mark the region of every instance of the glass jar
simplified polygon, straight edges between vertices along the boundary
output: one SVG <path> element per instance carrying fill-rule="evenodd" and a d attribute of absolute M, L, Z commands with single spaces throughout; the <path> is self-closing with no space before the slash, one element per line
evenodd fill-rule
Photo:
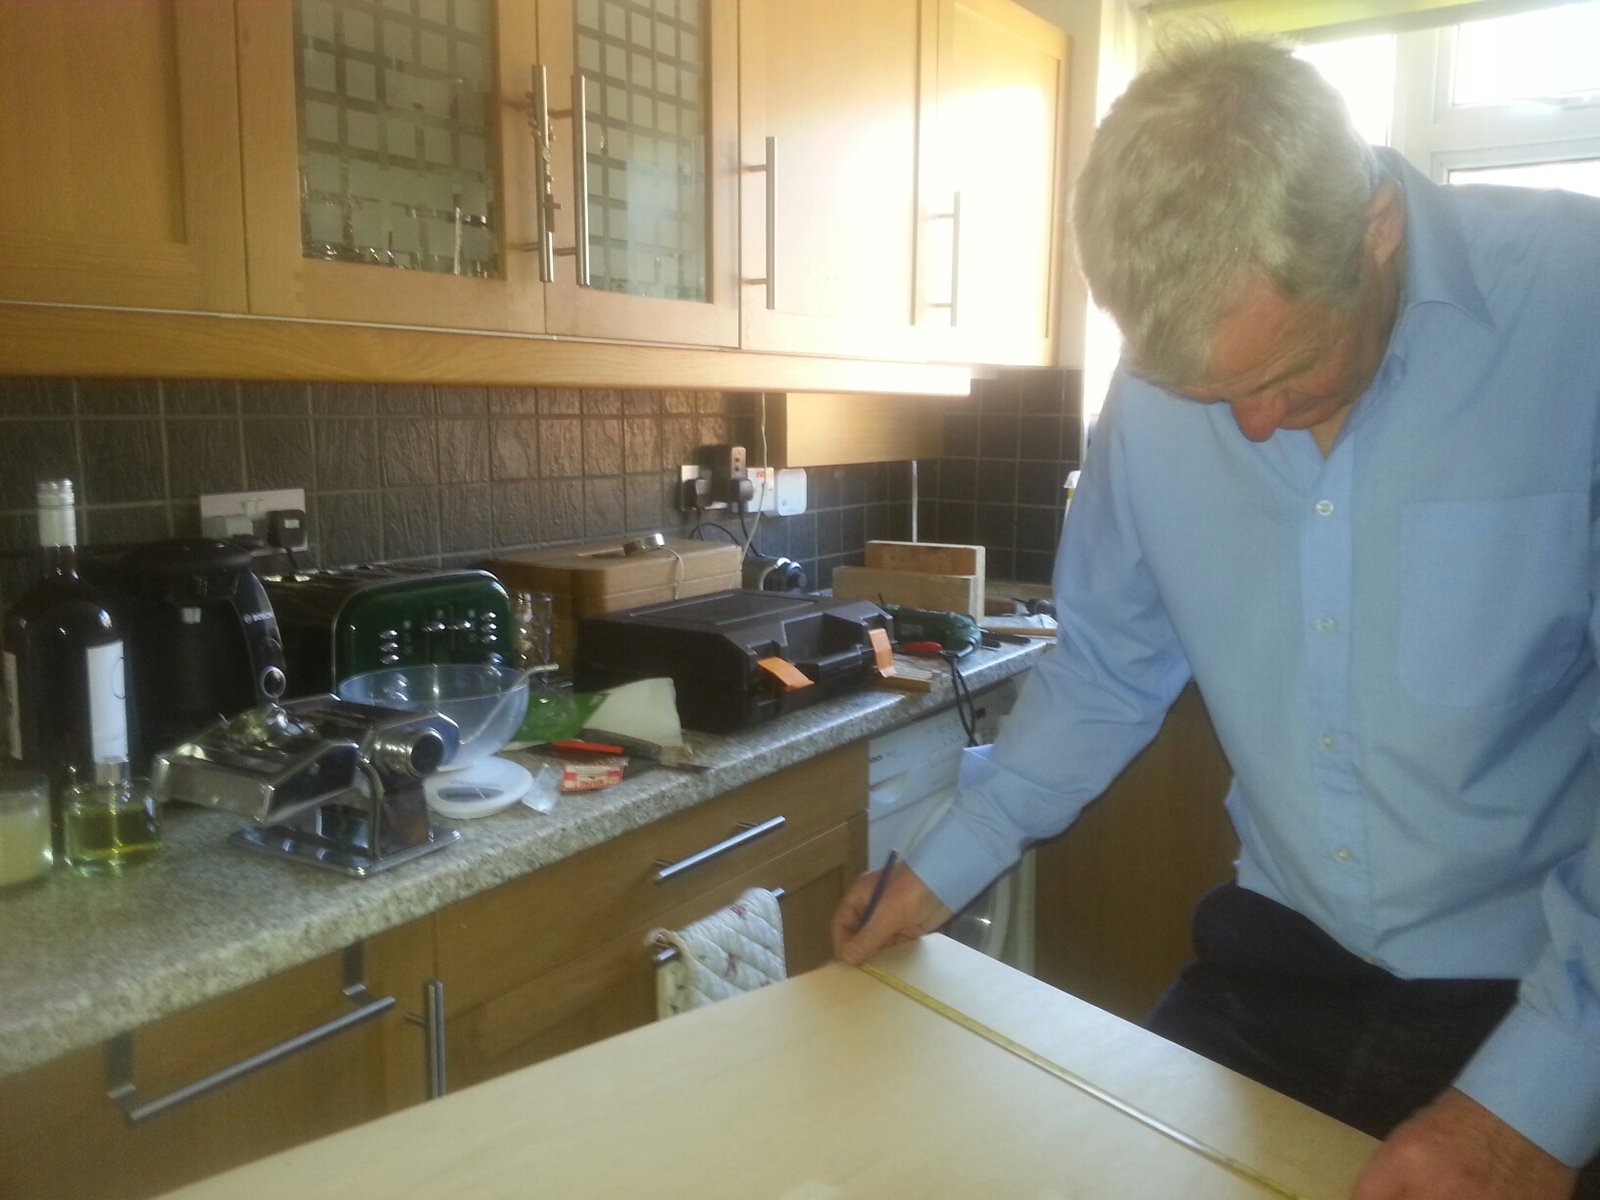
<path fill-rule="evenodd" d="M 74 872 L 87 875 L 115 873 L 154 857 L 161 847 L 160 823 L 157 806 L 146 780 L 130 777 L 112 780 L 80 783 L 67 789 L 63 802 L 64 861 Z"/>
<path fill-rule="evenodd" d="M 53 865 L 49 779 L 43 773 L 19 771 L 0 772 L 0 888 L 36 880 L 46 875 Z"/>

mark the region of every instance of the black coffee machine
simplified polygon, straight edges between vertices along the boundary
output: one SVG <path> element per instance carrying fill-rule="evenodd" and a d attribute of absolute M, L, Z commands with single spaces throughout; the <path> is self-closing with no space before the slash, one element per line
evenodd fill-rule
<path fill-rule="evenodd" d="M 219 720 L 283 697 L 286 683 L 281 642 L 275 617 L 263 585 L 252 571 L 250 550 L 227 542 L 208 539 L 174 539 L 137 546 L 122 559 L 118 571 L 119 606 L 126 622 L 127 672 L 131 698 L 132 754 L 142 770 L 153 753 L 178 745 Z"/>

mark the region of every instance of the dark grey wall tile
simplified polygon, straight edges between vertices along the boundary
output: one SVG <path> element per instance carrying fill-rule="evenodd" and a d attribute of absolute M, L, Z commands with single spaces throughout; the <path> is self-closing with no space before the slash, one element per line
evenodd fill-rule
<path fill-rule="evenodd" d="M 168 419 L 179 416 L 204 416 L 236 418 L 240 411 L 240 393 L 238 383 L 231 381 L 198 381 L 182 380 L 163 383 L 161 387 L 163 410 Z"/>
<path fill-rule="evenodd" d="M 627 525 L 624 497 L 624 481 L 622 477 L 590 477 L 583 481 L 583 499 L 584 533 L 586 537 L 599 538 L 626 531 Z"/>
<path fill-rule="evenodd" d="M 244 455 L 238 421 L 230 419 L 169 419 L 165 423 L 166 447 L 170 493 L 173 498 L 196 499 L 203 494 L 228 493 L 244 490 Z"/>
<path fill-rule="evenodd" d="M 243 421 L 246 476 L 246 488 L 250 490 L 263 489 L 308 488 L 313 477 L 313 446 L 310 419 L 247 418 Z"/>
<path fill-rule="evenodd" d="M 370 384 L 330 383 L 312 383 L 309 388 L 311 410 L 315 415 L 348 417 L 374 415 L 377 411 L 376 385 Z"/>
<path fill-rule="evenodd" d="M 165 468 L 164 443 L 161 421 L 152 419 L 125 419 L 121 420 L 83 420 L 80 426 L 83 479 L 78 482 L 79 503 L 90 505 L 150 500 L 165 501 L 168 492 Z"/>
<path fill-rule="evenodd" d="M 144 504 L 91 509 L 81 514 L 80 541 L 85 545 L 118 545 L 162 539 L 173 535 L 168 507 L 164 504 Z"/>
<path fill-rule="evenodd" d="M 381 460 L 380 425 L 376 420 L 334 418 L 314 421 L 313 431 L 316 453 L 315 487 L 324 490 L 354 490 L 379 488 L 383 483 Z"/>
<path fill-rule="evenodd" d="M 483 387 L 434 387 L 434 401 L 440 416 L 482 416 L 488 413 L 487 391 Z"/>
<path fill-rule="evenodd" d="M 380 461 L 384 485 L 392 487 L 405 487 L 440 482 L 439 424 L 425 417 L 395 416 L 380 420 Z"/>
<path fill-rule="evenodd" d="M 242 414 L 247 417 L 256 416 L 308 416 L 310 412 L 310 387 L 303 383 L 263 382 L 246 382 L 240 383 L 239 396 Z"/>
<path fill-rule="evenodd" d="M 488 390 L 489 411 L 491 415 L 522 415 L 533 416 L 539 412 L 539 392 L 534 388 L 520 388 L 496 387 Z"/>
<path fill-rule="evenodd" d="M 543 418 L 540 432 L 541 474 L 546 478 L 577 478 L 583 474 L 583 448 L 582 421 L 577 418 Z"/>
<path fill-rule="evenodd" d="M 19 377 L 15 378 L 0 378 L 0 411 L 9 417 L 45 417 L 50 416 L 71 417 L 75 411 L 75 386 L 72 380 L 51 378 Z"/>
<path fill-rule="evenodd" d="M 656 471 L 666 464 L 661 463 L 661 424 L 658 419 L 647 417 L 630 417 L 623 421 L 623 444 L 622 465 L 624 470 L 630 472 Z"/>
<path fill-rule="evenodd" d="M 486 481 L 490 476 L 489 423 L 486 419 L 461 419 L 449 418 L 438 421 L 437 432 L 440 482 L 446 484 Z"/>
<path fill-rule="evenodd" d="M 380 415 L 393 416 L 420 416 L 433 415 L 437 410 L 433 388 L 423 385 L 385 385 L 376 390 L 377 411 Z"/>
<path fill-rule="evenodd" d="M 583 484 L 580 479 L 548 481 L 538 484 L 544 533 L 542 540 L 557 542 L 574 540 L 585 536 Z"/>
<path fill-rule="evenodd" d="M 74 423 L 67 419 L 15 420 L 0 419 L 0 464 L 0 509 L 34 509 L 38 482 L 48 479 L 71 478 L 81 487 L 83 483 L 78 463 Z"/>
<path fill-rule="evenodd" d="M 627 475 L 624 480 L 625 529 L 640 532 L 662 529 L 676 520 L 676 513 L 672 513 L 669 521 L 671 486 L 665 474 L 659 472 L 651 474 Z"/>
<path fill-rule="evenodd" d="M 583 475 L 614 475 L 623 473 L 622 423 L 620 419 L 586 417 L 582 422 L 583 452 Z"/>
<path fill-rule="evenodd" d="M 493 545 L 503 547 L 522 547 L 549 540 L 547 514 L 541 491 L 543 485 L 534 481 L 515 481 L 494 484 L 491 489 L 493 512 Z"/>
<path fill-rule="evenodd" d="M 487 483 L 440 488 L 440 551 L 446 553 L 474 550 L 484 551 L 495 545 L 491 488 Z"/>
<path fill-rule="evenodd" d="M 579 415 L 584 411 L 582 393 L 576 389 L 539 389 L 539 412 L 544 415 Z"/>
<path fill-rule="evenodd" d="M 375 492 L 320 494 L 312 510 L 315 541 L 322 566 L 340 566 L 381 561 L 383 557 L 381 495 Z"/>
<path fill-rule="evenodd" d="M 431 556 L 440 552 L 439 521 L 439 489 L 432 487 L 389 487 L 382 492 L 383 530 L 383 556 L 387 559 Z"/>
<path fill-rule="evenodd" d="M 539 421 L 534 416 L 497 418 L 490 422 L 490 453 L 493 479 L 498 480 L 532 479 L 540 475 L 539 442 Z"/>
<path fill-rule="evenodd" d="M 81 416 L 157 416 L 161 410 L 161 394 L 158 382 L 153 380 L 93 380 L 81 380 L 78 386 L 78 411 Z"/>

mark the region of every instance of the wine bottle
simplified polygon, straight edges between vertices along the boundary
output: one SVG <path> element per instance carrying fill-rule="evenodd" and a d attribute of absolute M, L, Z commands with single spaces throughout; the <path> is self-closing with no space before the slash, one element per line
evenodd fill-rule
<path fill-rule="evenodd" d="M 52 781 L 52 826 L 57 857 L 62 853 L 62 802 L 69 786 L 96 777 L 96 769 L 128 759 L 128 722 L 122 629 L 100 594 L 78 575 L 75 495 L 71 480 L 40 482 L 37 493 L 43 567 L 41 575 L 11 606 L 4 619 L 3 666 L 8 706 L 7 749 L 23 766 L 46 773 Z"/>

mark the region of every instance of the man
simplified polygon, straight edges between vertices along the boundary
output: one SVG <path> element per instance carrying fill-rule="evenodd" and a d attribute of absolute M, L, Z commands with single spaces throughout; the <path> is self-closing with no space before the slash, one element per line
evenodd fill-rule
<path fill-rule="evenodd" d="M 1242 843 L 1237 882 L 1209 896 L 1195 913 L 1196 958 L 1149 1019 L 1154 1029 L 1385 1139 L 1354 1192 L 1355 1200 L 1565 1200 L 1600 1144 L 1600 786 L 1592 728 L 1600 698 L 1596 482 L 1600 477 L 1600 202 L 1556 192 L 1435 186 L 1395 154 L 1362 143 L 1336 94 L 1306 65 L 1271 41 L 1211 38 L 1171 49 L 1119 99 L 1097 133 L 1073 203 L 1080 260 L 1096 301 L 1118 320 L 1126 345 L 1061 541 L 1055 579 L 1061 632 L 995 747 L 968 753 L 959 802 L 896 872 L 871 923 L 856 929 L 874 876 L 857 881 L 835 917 L 835 947 L 846 962 L 939 926 L 1036 839 L 1060 832 L 1153 735 L 1182 685 L 1197 681 L 1235 773 L 1227 804 Z"/>

